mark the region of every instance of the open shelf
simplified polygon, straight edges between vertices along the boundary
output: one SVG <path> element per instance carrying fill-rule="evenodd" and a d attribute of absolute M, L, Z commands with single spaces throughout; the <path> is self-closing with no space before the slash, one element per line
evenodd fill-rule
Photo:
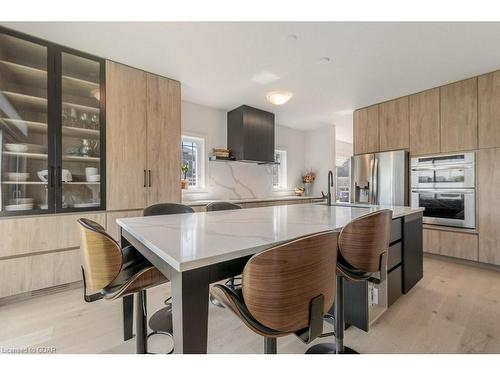
<path fill-rule="evenodd" d="M 40 110 L 46 111 L 47 107 L 47 99 L 45 98 L 29 95 L 8 91 L 2 91 L 3 94 L 8 98 L 16 102 L 25 104 Z"/>
<path fill-rule="evenodd" d="M 22 157 L 39 160 L 46 160 L 49 156 L 46 154 L 37 153 L 21 152 L 3 151 L 3 155 L 10 156 Z"/>
<path fill-rule="evenodd" d="M 47 123 L 31 121 L 21 120 L 23 119 L 17 119 L 1 118 L 0 120 L 5 123 L 11 126 L 14 126 L 20 129 L 24 127 L 28 130 L 32 132 L 44 133 L 48 131 L 48 127 Z"/>
<path fill-rule="evenodd" d="M 10 71 L 12 73 L 24 77 L 31 82 L 35 82 L 40 86 L 46 85 L 47 75 L 47 71 L 42 69 L 9 61 L 4 60 L 0 60 L 0 64 Z M 62 75 L 63 84 L 66 83 L 72 86 L 78 86 L 80 88 L 89 92 L 100 87 L 98 83 L 93 82 L 79 78 L 73 77 L 69 75 Z"/>
<path fill-rule="evenodd" d="M 84 137 L 99 138 L 100 134 L 99 130 L 80 128 L 73 127 L 67 126 L 62 126 L 62 131 L 63 135 L 73 137 Z"/>
<path fill-rule="evenodd" d="M 62 158 L 63 161 L 67 161 L 86 162 L 93 162 L 97 163 L 100 162 L 101 158 L 99 157 L 82 156 L 64 155 Z"/>
<path fill-rule="evenodd" d="M 75 182 L 71 181 L 72 182 L 63 182 L 63 184 L 68 185 L 100 185 L 100 180 L 99 182 L 95 182 L 79 181 Z"/>
<path fill-rule="evenodd" d="M 2 184 L 11 185 L 47 185 L 47 182 L 37 181 L 3 181 Z"/>

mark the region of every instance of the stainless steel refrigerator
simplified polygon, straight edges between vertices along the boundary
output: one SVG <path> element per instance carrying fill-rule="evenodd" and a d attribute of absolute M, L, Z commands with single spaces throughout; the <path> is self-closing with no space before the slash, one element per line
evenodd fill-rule
<path fill-rule="evenodd" d="M 357 203 L 387 205 L 393 205 L 408 206 L 408 151 L 392 151 L 371 154 L 356 155 L 351 158 L 351 203 Z"/>

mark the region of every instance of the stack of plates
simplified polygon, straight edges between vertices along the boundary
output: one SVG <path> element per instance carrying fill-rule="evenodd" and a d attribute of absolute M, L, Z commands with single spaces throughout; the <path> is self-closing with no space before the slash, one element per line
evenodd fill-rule
<path fill-rule="evenodd" d="M 8 211 L 14 211 L 29 210 L 33 209 L 34 203 L 34 199 L 32 198 L 18 198 L 10 201 L 8 205 L 5 206 L 5 210 Z"/>

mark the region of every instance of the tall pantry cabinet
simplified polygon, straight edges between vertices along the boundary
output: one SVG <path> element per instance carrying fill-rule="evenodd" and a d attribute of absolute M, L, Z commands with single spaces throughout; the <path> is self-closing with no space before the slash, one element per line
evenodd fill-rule
<path fill-rule="evenodd" d="M 181 202 L 180 179 L 180 82 L 155 75 L 107 60 L 107 122 L 108 126 L 107 147 L 107 164 L 108 168 L 107 179 L 107 210 L 129 210 L 140 209 L 159 202 Z"/>

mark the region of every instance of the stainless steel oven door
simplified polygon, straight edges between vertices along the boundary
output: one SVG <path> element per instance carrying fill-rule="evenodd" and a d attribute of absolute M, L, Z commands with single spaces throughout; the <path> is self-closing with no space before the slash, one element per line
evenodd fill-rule
<path fill-rule="evenodd" d="M 421 188 L 473 188 L 475 185 L 474 168 L 474 164 L 464 164 L 425 166 L 411 166 L 411 186 Z"/>
<path fill-rule="evenodd" d="M 468 228 L 475 228 L 475 189 L 411 189 L 411 207 L 424 207 L 423 220 L 424 223 L 435 224 Z"/>

